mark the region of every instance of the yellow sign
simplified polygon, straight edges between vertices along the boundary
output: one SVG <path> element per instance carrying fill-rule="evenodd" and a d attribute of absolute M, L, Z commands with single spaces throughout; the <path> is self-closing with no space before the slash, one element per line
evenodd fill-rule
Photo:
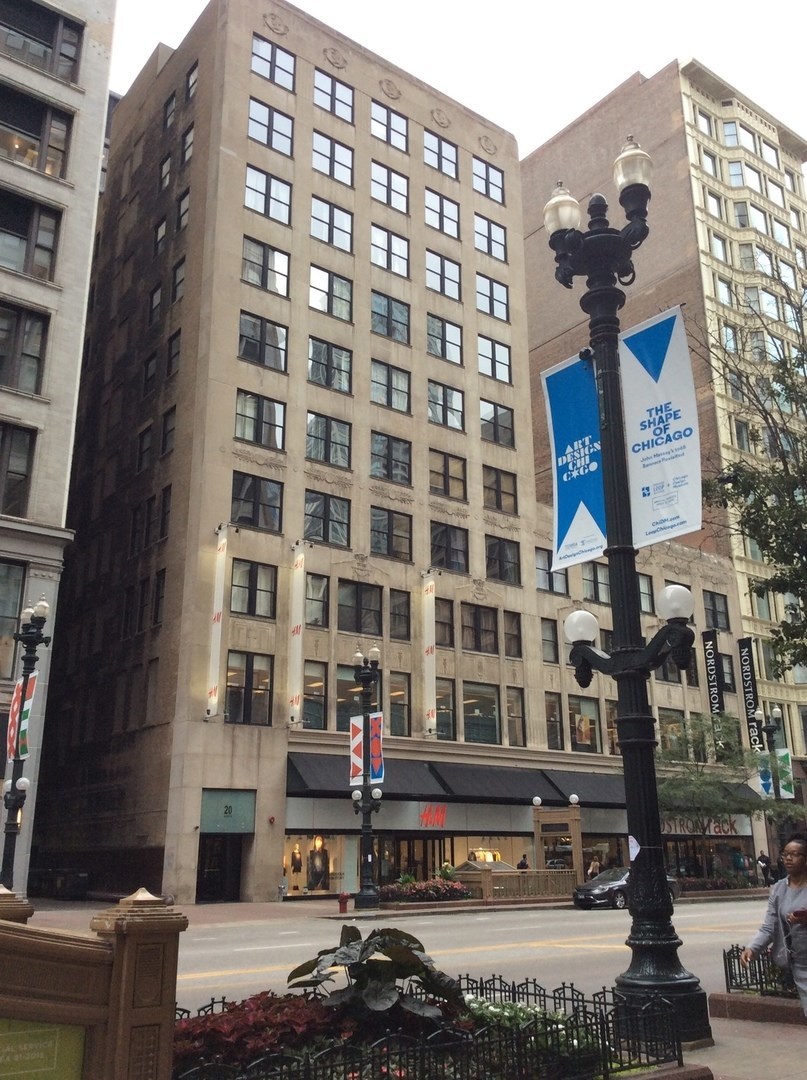
<path fill-rule="evenodd" d="M 81 1080 L 83 1068 L 85 1029 L 81 1027 L 14 1020 L 0 1019 L 0 1080 L 31 1080 L 32 1076 L 39 1080 Z"/>

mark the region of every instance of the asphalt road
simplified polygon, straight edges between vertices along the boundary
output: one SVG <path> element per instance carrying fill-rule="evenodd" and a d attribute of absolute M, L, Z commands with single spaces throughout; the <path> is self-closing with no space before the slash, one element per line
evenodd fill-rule
<path fill-rule="evenodd" d="M 355 920 L 365 936 L 373 927 L 398 925 L 421 940 L 438 967 L 452 975 L 467 973 L 478 976 L 501 975 L 512 981 L 532 976 L 549 989 L 570 981 L 587 994 L 613 984 L 614 977 L 628 967 L 631 955 L 624 943 L 630 928 L 629 912 L 609 910 L 579 911 L 570 907 L 410 916 L 395 913 L 381 921 L 362 919 Z M 291 914 L 273 921 L 243 921 L 191 927 L 181 936 L 177 993 L 178 1003 L 194 1010 L 213 996 L 235 1001 L 267 988 L 283 992 L 289 970 L 337 942 L 342 922 L 353 922 L 351 914 L 338 920 Z M 676 907 L 673 923 L 684 944 L 678 953 L 683 965 L 696 975 L 707 992 L 723 991 L 722 950 L 735 942 L 744 943 L 762 920 L 765 901 L 687 902 Z"/>

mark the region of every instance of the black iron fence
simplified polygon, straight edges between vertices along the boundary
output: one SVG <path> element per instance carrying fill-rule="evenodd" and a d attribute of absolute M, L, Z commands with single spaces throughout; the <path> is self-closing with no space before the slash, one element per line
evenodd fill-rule
<path fill-rule="evenodd" d="M 403 1080 L 587 1080 L 616 1077 L 625 1072 L 670 1063 L 684 1064 L 673 1006 L 662 997 L 636 999 L 607 989 L 588 998 L 568 983 L 550 992 L 531 979 L 516 984 L 495 976 L 480 981 L 464 975 L 459 981 L 473 1014 L 486 1025 L 471 1031 L 443 1027 L 426 1039 L 391 1032 L 372 1045 L 339 1045 L 317 1052 L 268 1055 L 246 1065 L 201 1064 L 176 1073 L 174 1080 L 377 1080 L 381 1077 Z M 526 1006 L 534 1014 L 524 1020 Z M 204 1010 L 219 1006 L 220 998 Z"/>
<path fill-rule="evenodd" d="M 736 944 L 723 951 L 723 957 L 726 991 L 792 998 L 798 995 L 789 970 L 776 967 L 767 951 L 752 959 L 747 966 L 743 965 L 740 959 L 744 947 Z"/>

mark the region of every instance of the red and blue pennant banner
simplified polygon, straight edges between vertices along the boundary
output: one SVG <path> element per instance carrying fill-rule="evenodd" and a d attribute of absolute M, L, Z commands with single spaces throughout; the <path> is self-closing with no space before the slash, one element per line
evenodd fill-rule
<path fill-rule="evenodd" d="M 28 728 L 36 686 L 37 673 L 33 672 L 28 678 L 24 705 L 22 701 L 22 692 L 23 678 L 19 679 L 15 685 L 10 706 L 7 733 L 7 761 L 12 761 L 16 758 L 23 759 L 29 757 L 28 740 Z"/>
<path fill-rule="evenodd" d="M 370 739 L 369 758 L 369 783 L 378 785 L 384 782 L 383 735 L 383 713 L 377 712 L 369 714 L 369 735 Z M 350 750 L 349 783 L 352 788 L 363 784 L 364 750 L 363 716 L 350 717 Z"/>

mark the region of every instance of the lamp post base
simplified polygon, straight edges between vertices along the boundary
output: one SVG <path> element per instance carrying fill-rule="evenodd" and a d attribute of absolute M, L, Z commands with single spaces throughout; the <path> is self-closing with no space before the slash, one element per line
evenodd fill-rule
<path fill-rule="evenodd" d="M 690 1049 L 714 1045 L 708 1010 L 708 997 L 695 976 L 679 966 L 676 974 L 658 971 L 658 953 L 654 950 L 648 971 L 648 964 L 641 971 L 641 957 L 634 955 L 640 966 L 639 972 L 635 973 L 630 970 L 617 977 L 615 981 L 615 990 L 624 995 L 637 998 L 645 1002 L 650 994 L 657 994 L 669 1000 L 675 1010 L 679 1034 L 683 1045 Z"/>
<path fill-rule="evenodd" d="M 354 910 L 378 908 L 380 903 L 378 891 L 374 890 L 368 890 L 362 889 L 355 895 L 354 902 Z"/>

